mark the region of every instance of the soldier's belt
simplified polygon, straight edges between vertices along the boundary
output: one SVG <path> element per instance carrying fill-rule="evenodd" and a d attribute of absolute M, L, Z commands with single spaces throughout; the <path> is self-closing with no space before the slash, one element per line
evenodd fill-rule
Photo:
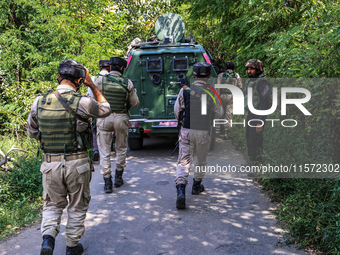
<path fill-rule="evenodd" d="M 64 157 L 64 154 L 56 155 L 47 154 L 43 154 L 43 161 L 46 162 L 59 162 L 63 159 L 66 161 L 74 160 L 76 159 L 80 159 L 88 157 L 88 153 L 86 152 L 79 152 L 81 153 L 76 153 L 69 155 L 65 155 Z M 65 156 L 65 159 L 64 158 Z"/>

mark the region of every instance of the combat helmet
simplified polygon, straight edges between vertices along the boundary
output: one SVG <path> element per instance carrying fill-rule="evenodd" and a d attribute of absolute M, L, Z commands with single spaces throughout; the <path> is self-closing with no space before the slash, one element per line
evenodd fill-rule
<path fill-rule="evenodd" d="M 199 77 L 209 76 L 211 73 L 211 64 L 203 62 L 200 62 L 193 65 L 193 74 L 194 74 Z"/>
<path fill-rule="evenodd" d="M 263 65 L 262 61 L 261 61 L 257 59 L 249 59 L 246 64 L 245 67 L 246 68 L 254 68 L 258 73 L 262 73 L 263 71 Z"/>
<path fill-rule="evenodd" d="M 86 70 L 84 66 L 78 62 L 73 60 L 65 60 L 60 62 L 58 72 L 61 75 L 70 76 L 68 77 L 75 78 L 81 78 L 85 79 L 86 75 Z"/>
<path fill-rule="evenodd" d="M 110 61 L 107 59 L 102 59 L 100 60 L 99 61 L 99 67 L 109 67 L 110 65 Z"/>
<path fill-rule="evenodd" d="M 120 57 L 111 57 L 109 63 L 111 66 L 116 65 L 123 66 L 125 69 L 127 65 L 127 61 L 124 59 Z"/>
<path fill-rule="evenodd" d="M 235 63 L 231 61 L 227 61 L 225 65 L 226 69 L 231 69 L 232 71 L 235 67 Z"/>

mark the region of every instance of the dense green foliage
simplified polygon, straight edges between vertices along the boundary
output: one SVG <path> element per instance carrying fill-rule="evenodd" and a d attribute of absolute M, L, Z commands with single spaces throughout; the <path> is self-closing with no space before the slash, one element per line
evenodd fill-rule
<path fill-rule="evenodd" d="M 9 155 L 12 158 L 18 159 L 16 164 L 8 163 L 11 167 L 8 171 L 1 167 L 0 176 L 0 239 L 11 233 L 15 232 L 19 229 L 26 226 L 33 221 L 37 220 L 41 209 L 42 193 L 42 180 L 40 171 L 40 161 L 36 158 L 36 153 L 37 142 L 24 138 L 19 142 L 12 138 L 6 137 L 1 137 L 1 143 L 0 148 L 3 152 L 7 152 L 14 144 L 14 148 L 24 148 L 29 151 L 27 158 L 23 158 L 24 154 L 19 152 L 14 152 Z"/>
<path fill-rule="evenodd" d="M 36 94 L 56 87 L 57 69 L 60 61 L 67 59 L 74 59 L 85 65 L 89 69 L 91 74 L 96 74 L 98 70 L 98 61 L 103 58 L 109 58 L 113 56 L 124 56 L 130 42 L 137 36 L 144 40 L 153 33 L 150 29 L 159 15 L 169 9 L 169 5 L 161 2 L 128 1 L 120 2 L 109 0 L 102 1 L 82 0 L 69 1 L 59 0 L 54 1 L 22 0 L 5 0 L 0 2 L 1 11 L 0 16 L 0 80 L 2 84 L 0 88 L 0 132 L 24 131 L 29 109 L 34 99 Z"/>
<path fill-rule="evenodd" d="M 239 71 L 245 76 L 243 67 L 247 59 L 254 58 L 260 59 L 264 62 L 268 74 L 272 77 L 338 77 L 340 70 L 339 42 L 340 38 L 339 29 L 339 2 L 326 0 L 303 1 L 299 0 L 285 1 L 270 0 L 266 1 L 256 0 L 244 1 L 238 0 L 234 1 L 222 0 L 198 0 L 194 2 L 188 1 L 174 1 L 179 4 L 189 28 L 193 30 L 197 40 L 209 49 L 219 65 L 223 66 L 226 60 L 234 60 Z"/>
<path fill-rule="evenodd" d="M 158 16 L 171 10 L 181 15 L 187 24 L 187 33 L 192 29 L 196 40 L 209 49 L 220 68 L 228 60 L 236 61 L 236 69 L 242 77 L 246 77 L 244 66 L 247 59 L 257 58 L 263 61 L 268 76 L 280 78 L 294 77 L 301 78 L 333 78 L 326 80 L 299 81 L 299 86 L 307 88 L 312 93 L 312 100 L 305 106 L 313 115 L 305 117 L 295 107 L 289 107 L 286 118 L 298 120 L 298 126 L 292 129 L 275 126 L 275 128 L 266 127 L 264 145 L 266 162 L 273 164 L 339 163 L 340 139 L 340 101 L 339 82 L 340 62 L 339 1 L 315 0 L 311 1 L 293 0 L 282 1 L 270 0 L 229 1 L 225 0 L 173 0 L 171 8 L 168 1 L 152 1 L 134 0 L 120 1 L 106 0 L 102 1 L 84 0 L 67 1 L 63 0 L 48 1 L 44 0 L 2 0 L 0 4 L 0 134 L 25 135 L 25 126 L 30 106 L 37 94 L 56 87 L 57 68 L 60 60 L 71 59 L 79 61 L 89 68 L 91 74 L 97 73 L 98 60 L 115 55 L 124 56 L 130 42 L 136 37 L 145 40 L 154 33 L 152 29 Z M 330 254 L 340 252 L 340 196 L 339 179 L 269 179 L 261 181 L 265 187 L 274 191 L 273 196 L 282 205 L 278 216 L 285 221 L 292 234 L 302 246 L 311 245 Z M 41 189 L 39 164 L 32 156 L 10 172 L 1 172 L 0 202 L 5 205 L 0 210 L 0 231 L 8 225 L 15 225 L 14 210 L 20 218 L 27 214 L 28 201 L 40 201 Z M 246 153 L 244 129 L 233 129 L 231 135 L 236 146 Z M 1 147 L 5 152 L 13 141 L 1 140 Z M 277 111 L 271 118 L 282 118 Z M 23 148 L 31 148 L 32 144 L 26 143 Z M 288 86 L 277 83 L 274 87 Z"/>

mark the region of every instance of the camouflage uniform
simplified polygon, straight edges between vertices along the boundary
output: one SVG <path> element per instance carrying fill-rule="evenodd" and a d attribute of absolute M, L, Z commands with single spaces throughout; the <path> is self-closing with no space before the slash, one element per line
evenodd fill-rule
<path fill-rule="evenodd" d="M 43 189 L 44 187 L 43 197 L 45 201 L 43 207 L 41 229 L 42 235 L 49 235 L 55 238 L 60 230 L 60 223 L 63 210 L 67 205 L 67 210 L 68 216 L 66 228 L 66 242 L 68 247 L 76 247 L 85 230 L 84 223 L 91 196 L 90 195 L 91 163 L 86 151 L 75 153 L 44 153 L 44 160 L 41 166 L 40 170 L 43 174 Z M 80 99 L 77 112 L 80 116 L 86 119 L 93 117 L 104 117 L 110 114 L 110 107 L 108 103 L 101 104 L 90 97 L 85 96 Z M 28 119 L 28 130 L 30 138 L 38 138 L 39 128 L 39 122 L 37 117 L 38 111 L 38 102 L 41 97 L 40 95 L 33 103 Z M 57 88 L 58 93 L 75 92 L 74 88 L 68 85 L 63 85 L 62 82 Z M 87 123 L 77 120 L 76 129 L 79 133 L 88 127 Z"/>

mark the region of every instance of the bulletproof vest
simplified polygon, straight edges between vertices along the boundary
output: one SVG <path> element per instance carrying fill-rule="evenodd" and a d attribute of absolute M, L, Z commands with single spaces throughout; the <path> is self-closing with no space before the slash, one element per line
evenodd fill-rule
<path fill-rule="evenodd" d="M 91 145 L 84 138 L 90 136 L 90 128 L 80 133 L 76 132 L 77 120 L 75 116 L 74 116 L 66 110 L 51 90 L 38 99 L 38 108 L 37 115 L 39 127 L 39 131 L 38 138 L 40 138 L 41 144 L 41 149 L 46 153 L 72 153 L 86 150 Z M 77 112 L 79 102 L 81 98 L 80 94 L 71 91 L 60 94 L 73 110 Z"/>
<path fill-rule="evenodd" d="M 244 89 L 246 90 L 244 92 L 245 96 L 245 109 L 248 110 L 248 94 L 247 90 L 248 87 L 252 87 L 253 91 L 252 93 L 253 105 L 255 109 L 258 109 L 260 102 L 260 95 L 257 89 L 257 87 L 260 82 L 261 81 L 266 80 L 266 77 L 263 75 L 261 75 L 257 78 L 247 79 Z"/>
<path fill-rule="evenodd" d="M 236 85 L 236 76 L 234 71 L 227 70 L 224 74 L 223 72 L 223 78 L 222 83 L 230 84 L 235 85 Z M 226 94 L 231 94 L 230 90 L 228 89 L 221 88 L 220 91 L 220 93 L 221 95 Z"/>
<path fill-rule="evenodd" d="M 127 113 L 128 111 L 128 105 L 126 101 L 127 96 L 128 92 L 128 80 L 118 76 L 106 75 L 104 77 L 103 75 L 102 86 L 102 93 L 109 103 L 111 107 L 111 111 L 113 112 L 120 113 Z"/>
<path fill-rule="evenodd" d="M 185 106 L 184 112 L 183 127 L 190 129 L 199 130 L 208 130 L 211 128 L 212 114 L 212 101 L 209 95 L 207 95 L 207 115 L 201 115 L 201 95 L 206 92 L 201 90 L 194 85 L 190 85 L 190 89 L 183 90 L 183 94 Z"/>

